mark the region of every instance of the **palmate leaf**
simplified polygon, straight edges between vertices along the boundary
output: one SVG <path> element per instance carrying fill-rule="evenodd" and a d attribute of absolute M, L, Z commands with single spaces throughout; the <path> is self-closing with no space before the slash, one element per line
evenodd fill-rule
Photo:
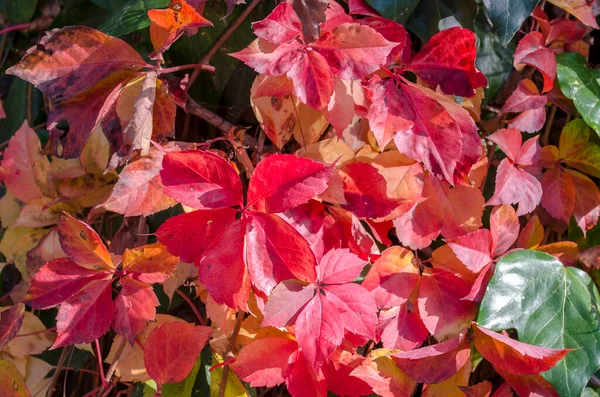
<path fill-rule="evenodd" d="M 499 260 L 482 301 L 477 322 L 481 326 L 495 330 L 516 329 L 520 341 L 534 345 L 555 348 L 576 348 L 553 368 L 542 374 L 556 389 L 561 396 L 579 396 L 590 378 L 600 366 L 600 336 L 598 303 L 600 296 L 591 279 L 582 271 L 573 267 L 565 268 L 559 260 L 545 253 L 527 250 L 513 253 Z"/>

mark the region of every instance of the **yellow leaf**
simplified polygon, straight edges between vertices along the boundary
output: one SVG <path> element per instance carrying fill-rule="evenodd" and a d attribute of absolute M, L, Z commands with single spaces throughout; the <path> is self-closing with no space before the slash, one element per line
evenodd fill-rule
<path fill-rule="evenodd" d="M 0 397 L 26 397 L 31 396 L 26 386 L 23 378 L 16 367 L 8 361 L 0 360 Z"/>
<path fill-rule="evenodd" d="M 249 394 L 237 376 L 233 371 L 229 370 L 228 373 L 224 396 L 227 397 L 249 397 Z M 222 366 L 215 369 L 211 372 L 211 380 L 210 385 L 211 393 L 211 397 L 215 397 L 219 396 L 219 391 L 224 367 Z M 222 358 L 219 354 L 213 353 L 213 359 L 212 364 L 215 365 L 223 362 Z"/>

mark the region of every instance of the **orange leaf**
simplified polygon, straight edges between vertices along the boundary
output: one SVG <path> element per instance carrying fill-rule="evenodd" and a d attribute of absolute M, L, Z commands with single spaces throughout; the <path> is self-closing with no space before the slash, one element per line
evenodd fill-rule
<path fill-rule="evenodd" d="M 67 213 L 63 213 L 63 215 L 59 221 L 57 229 L 61 246 L 66 255 L 80 266 L 92 270 L 111 270 L 115 268 L 109 252 L 99 236 L 90 226 L 74 218 Z"/>

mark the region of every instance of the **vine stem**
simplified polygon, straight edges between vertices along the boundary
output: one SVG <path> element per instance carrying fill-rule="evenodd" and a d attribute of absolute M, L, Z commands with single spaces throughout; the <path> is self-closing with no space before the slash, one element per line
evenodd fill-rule
<path fill-rule="evenodd" d="M 227 29 L 219 38 L 213 45 L 210 49 L 201 59 L 198 63 L 201 64 L 208 64 L 212 58 L 227 40 L 244 21 L 248 16 L 259 4 L 263 0 L 253 0 L 240 15 Z M 189 83 L 187 84 L 186 91 L 190 88 L 198 77 L 200 72 L 197 68 L 190 77 Z"/>
<path fill-rule="evenodd" d="M 102 384 L 102 389 L 106 388 L 108 386 L 108 382 L 105 379 L 105 375 L 103 367 L 102 357 L 99 342 L 97 338 L 94 342 L 100 371 Z"/>
<path fill-rule="evenodd" d="M 225 354 L 223 357 L 224 362 L 227 357 L 232 350 L 236 340 L 239 334 L 244 317 L 244 312 L 240 310 L 237 314 L 236 322 Z M 221 377 L 218 397 L 224 397 L 225 395 L 229 370 L 229 366 L 228 364 L 223 367 L 223 371 Z"/>
<path fill-rule="evenodd" d="M 55 391 L 59 376 L 62 370 L 67 357 L 69 351 L 73 349 L 73 346 L 69 346 L 64 348 L 63 347 L 57 366 L 55 367 L 55 371 L 47 391 L 47 396 L 51 396 Z"/>
<path fill-rule="evenodd" d="M 98 397 L 102 396 L 103 392 L 108 386 L 119 362 L 120 357 L 124 349 L 125 345 L 127 341 L 125 337 L 122 337 L 121 342 L 118 347 L 113 361 L 108 370 L 105 376 L 102 373 L 102 385 L 97 395 Z"/>
<path fill-rule="evenodd" d="M 21 24 L 10 26 L 9 26 L 0 30 L 0 35 L 2 35 L 13 31 L 26 29 L 30 27 L 30 24 L 28 23 L 23 23 L 25 24 Z"/>
<path fill-rule="evenodd" d="M 13 338 L 17 338 L 31 336 L 45 333 L 50 332 L 54 332 L 56 329 L 56 327 L 52 327 L 41 331 L 33 332 L 25 334 L 18 334 Z"/>
<path fill-rule="evenodd" d="M 172 67 L 168 68 L 160 69 L 158 70 L 161 74 L 177 72 L 177 71 L 189 69 L 195 69 L 195 73 L 197 70 L 198 72 L 201 70 L 208 71 L 213 73 L 217 70 L 216 69 L 215 67 L 210 65 L 198 63 L 199 64 L 189 64 Z"/>
<path fill-rule="evenodd" d="M 557 110 L 557 105 L 553 104 L 551 108 L 550 114 L 547 121 L 546 126 L 543 133 L 541 138 L 541 142 L 542 146 L 547 146 L 549 142 L 549 136 L 551 129 Z"/>
<path fill-rule="evenodd" d="M 254 166 L 250 158 L 247 153 L 246 148 L 235 138 L 235 131 L 243 129 L 243 127 L 236 126 L 216 114 L 205 108 L 188 95 L 186 103 L 186 111 L 189 113 L 199 117 L 214 126 L 225 134 L 229 141 L 235 149 L 237 159 L 243 166 L 248 176 L 252 174 L 254 170 Z"/>
<path fill-rule="evenodd" d="M 193 311 L 198 319 L 201 325 L 206 326 L 206 323 L 200 314 L 196 306 L 190 298 L 184 293 L 178 289 L 174 291 L 179 295 L 186 301 Z"/>

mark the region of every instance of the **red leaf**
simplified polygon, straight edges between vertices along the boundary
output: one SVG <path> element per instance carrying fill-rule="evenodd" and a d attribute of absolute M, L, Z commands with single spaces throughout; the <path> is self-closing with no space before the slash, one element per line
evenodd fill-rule
<path fill-rule="evenodd" d="M 342 180 L 345 203 L 342 207 L 351 211 L 360 218 L 378 218 L 387 216 L 397 207 L 402 203 L 399 200 L 388 197 L 387 190 L 387 184 L 385 179 L 374 166 L 368 163 L 354 162 L 343 166 L 340 170 L 340 176 Z"/>
<path fill-rule="evenodd" d="M 228 207 L 243 204 L 241 180 L 233 167 L 228 161 L 213 153 L 205 151 L 184 151 L 186 152 L 167 153 L 163 160 L 163 168 L 160 173 L 165 189 L 165 193 L 182 204 L 198 209 Z"/>
<path fill-rule="evenodd" d="M 327 106 L 334 91 L 333 77 L 326 58 L 317 52 L 304 50 L 305 52 L 302 57 L 298 58 L 296 62 L 287 73 L 288 77 L 292 79 L 294 83 L 295 93 L 301 102 L 316 109 L 321 109 Z"/>
<path fill-rule="evenodd" d="M 298 232 L 277 215 L 254 212 L 249 218 L 245 241 L 245 260 L 253 286 L 265 294 L 268 295 L 278 282 L 293 278 L 307 282 L 314 282 L 316 278 L 316 260 L 308 244 Z M 226 244 L 232 244 L 227 239 Z"/>
<path fill-rule="evenodd" d="M 374 262 L 362 285 L 373 294 L 376 303 L 379 308 L 388 308 L 401 305 L 406 302 L 419 281 L 419 270 L 415 263 L 413 254 L 408 250 L 399 246 L 392 246 L 384 251 L 379 259 Z"/>
<path fill-rule="evenodd" d="M 544 378 L 540 375 L 516 375 L 508 373 L 500 373 L 500 374 L 517 394 L 517 395 L 522 396 L 558 397 L 559 395 L 551 384 Z M 513 396 L 512 391 L 508 391 L 507 395 Z M 501 397 L 495 395 L 492 397 Z"/>
<path fill-rule="evenodd" d="M 314 285 L 309 285 L 305 286 L 293 280 L 289 280 L 281 283 L 274 288 L 265 306 L 264 315 L 264 319 L 260 326 L 264 327 L 268 326 L 281 327 L 290 325 L 296 322 L 298 314 L 302 311 L 305 306 L 315 295 L 316 289 Z"/>
<path fill-rule="evenodd" d="M 405 374 L 397 368 L 388 353 L 375 350 L 370 354 L 377 353 L 375 357 L 369 357 L 358 367 L 350 375 L 357 377 L 367 383 L 372 387 L 374 393 L 383 397 L 402 397 L 412 395 L 416 388 L 417 384 Z"/>
<path fill-rule="evenodd" d="M 460 390 L 461 390 L 465 393 L 465 397 L 489 397 L 491 393 L 492 389 L 492 384 L 486 380 L 477 384 L 472 386 L 459 386 Z"/>
<path fill-rule="evenodd" d="M 386 64 L 399 63 L 397 64 L 407 63 L 410 61 L 411 53 L 411 42 L 410 37 L 404 26 L 394 21 L 377 16 L 370 16 L 357 21 L 374 29 L 386 39 L 396 44 L 396 45 L 388 57 Z"/>
<path fill-rule="evenodd" d="M 28 304 L 37 309 L 44 309 L 56 306 L 68 299 L 78 291 L 91 282 L 108 277 L 106 273 L 84 268 L 67 258 L 59 258 L 51 261 L 44 265 L 34 276 L 31 287 L 27 296 Z"/>
<path fill-rule="evenodd" d="M 389 310 L 380 312 L 378 329 L 380 330 L 380 338 L 384 347 L 390 349 L 399 349 L 403 351 L 413 350 L 421 346 L 427 338 L 429 334 L 420 317 L 417 301 L 417 290 L 415 289 L 407 301 L 400 306 Z"/>
<path fill-rule="evenodd" d="M 544 86 L 542 92 L 547 92 L 551 90 L 554 84 L 554 80 L 556 76 L 556 57 L 554 53 L 551 49 L 545 47 L 543 36 L 541 32 L 531 32 L 522 38 L 519 42 L 516 49 L 514 59 L 514 65 L 517 70 L 522 70 L 526 64 L 536 68 L 542 73 L 544 80 Z"/>
<path fill-rule="evenodd" d="M 566 356 L 572 349 L 555 349 L 531 345 L 512 339 L 507 336 L 487 329 L 479 326 L 473 323 L 474 341 L 475 346 L 480 353 L 491 363 L 498 372 L 522 375 L 535 375 L 548 370 L 555 366 L 560 360 Z"/>
<path fill-rule="evenodd" d="M 349 249 L 332 249 L 325 254 L 317 267 L 318 279 L 321 284 L 339 284 L 350 283 L 359 276 L 366 263 L 365 261 L 349 251 Z"/>
<path fill-rule="evenodd" d="M 230 208 L 198 210 L 189 213 L 184 213 L 168 219 L 159 228 L 155 233 L 158 241 L 167 246 L 168 251 L 172 254 L 180 257 L 184 262 L 193 262 L 200 259 L 208 247 L 218 235 L 224 231 L 235 221 L 237 211 Z"/>
<path fill-rule="evenodd" d="M 284 212 L 305 202 L 321 194 L 327 187 L 327 183 L 331 177 L 333 170 L 333 165 L 329 166 L 306 158 L 301 158 L 291 154 L 274 154 L 259 162 L 251 179 L 248 190 L 248 208 L 255 211 L 262 211 L 270 213 Z"/>
<path fill-rule="evenodd" d="M 485 229 L 481 229 L 447 242 L 458 258 L 471 272 L 478 273 L 492 261 L 494 245 L 492 236 L 489 230 Z"/>
<path fill-rule="evenodd" d="M 556 166 L 546 171 L 541 180 L 541 185 L 543 190 L 543 194 L 541 198 L 541 204 L 551 216 L 564 222 L 568 223 L 572 213 L 575 208 L 576 192 L 574 181 L 570 174 L 565 171 L 562 167 Z"/>
<path fill-rule="evenodd" d="M 22 303 L 18 303 L 5 310 L 0 313 L 0 351 L 17 335 L 22 325 L 25 312 L 25 305 Z"/>
<path fill-rule="evenodd" d="M 57 230 L 61 247 L 67 256 L 81 267 L 93 270 L 106 270 L 110 271 L 115 268 L 109 252 L 99 236 L 93 229 L 86 224 L 64 212 L 58 223 Z"/>
<path fill-rule="evenodd" d="M 132 70 L 137 71 L 150 66 L 146 64 L 141 56 L 123 40 L 109 36 L 92 28 L 81 26 L 70 26 L 62 29 L 55 29 L 47 32 L 37 45 L 28 50 L 20 63 L 8 69 L 7 73 L 12 74 L 33 84 L 52 100 L 60 100 L 74 97 L 90 88 L 116 71 L 125 70 Z"/>
<path fill-rule="evenodd" d="M 287 391 L 293 396 L 302 397 L 327 397 L 327 386 L 325 380 L 322 376 L 321 372 L 314 369 L 300 349 L 291 360 L 291 367 L 287 375 L 286 380 Z"/>
<path fill-rule="evenodd" d="M 253 23 L 252 26 L 255 34 L 260 38 L 275 44 L 279 44 L 291 41 L 300 35 L 302 27 L 300 20 L 292 7 L 290 3 L 285 2 L 279 4 L 265 19 Z"/>
<path fill-rule="evenodd" d="M 205 285 L 208 292 L 217 303 L 224 303 L 232 308 L 245 310 L 250 293 L 251 284 L 249 275 L 244 264 L 244 239 L 246 232 L 247 221 L 237 220 L 217 236 L 207 248 L 203 256 L 196 264 L 199 269 L 200 281 Z"/>
<path fill-rule="evenodd" d="M 150 20 L 150 36 L 155 52 L 150 58 L 155 58 L 170 47 L 173 42 L 174 42 L 185 33 L 189 36 L 191 36 L 197 33 L 198 28 L 205 26 L 212 26 L 212 23 L 197 12 L 195 8 L 190 5 L 184 0 L 172 0 L 168 8 L 163 10 L 155 9 L 148 10 L 148 17 Z"/>
<path fill-rule="evenodd" d="M 58 335 L 51 349 L 53 349 L 73 344 L 88 343 L 98 339 L 109 330 L 113 316 L 112 285 L 112 277 L 105 274 L 103 279 L 98 279 L 91 281 L 77 292 L 62 303 L 59 309 L 57 317 L 57 331 Z"/>
<path fill-rule="evenodd" d="M 418 383 L 438 383 L 450 378 L 470 359 L 470 351 L 469 344 L 465 341 L 461 341 L 461 337 L 457 337 L 450 340 L 418 349 L 392 355 L 397 366 L 410 377 Z"/>
<path fill-rule="evenodd" d="M 475 88 L 487 87 L 487 80 L 483 74 L 476 69 L 475 64 L 476 53 L 475 34 L 468 29 L 457 27 L 452 27 L 434 35 L 414 57 L 406 69 L 412 71 L 429 84 L 434 86 L 439 85 L 445 94 L 471 97 L 475 95 Z"/>
<path fill-rule="evenodd" d="M 573 213 L 579 227 L 585 232 L 592 228 L 597 224 L 600 213 L 600 192 L 597 185 L 588 177 L 574 170 L 567 170 L 567 172 L 572 178 L 575 185 L 576 197 L 575 207 Z"/>
<path fill-rule="evenodd" d="M 468 327 L 476 311 L 476 306 L 472 301 L 460 300 L 470 292 L 469 284 L 453 274 L 439 269 L 434 269 L 430 271 L 426 271 L 422 274 L 419 289 L 418 305 L 422 320 L 429 332 L 439 341 L 458 334 Z"/>
<path fill-rule="evenodd" d="M 116 333 L 125 337 L 133 347 L 137 335 L 141 333 L 149 322 L 155 320 L 156 311 L 155 307 L 160 304 L 151 286 L 130 277 L 123 277 L 120 281 L 122 289 L 114 302 L 115 308 L 114 318 L 112 320 L 112 328 Z"/>
<path fill-rule="evenodd" d="M 348 23 L 339 26 L 321 36 L 311 47 L 326 59 L 333 75 L 345 80 L 358 80 L 378 70 L 380 66 L 386 63 L 386 59 L 396 44 L 389 41 L 371 27 L 354 23 Z"/>
<path fill-rule="evenodd" d="M 257 339 L 243 348 L 238 355 L 230 367 L 242 380 L 249 383 L 251 387 L 271 387 L 283 383 L 288 376 L 293 356 L 298 350 L 298 345 L 296 340 L 278 337 L 268 337 L 270 338 Z"/>
<path fill-rule="evenodd" d="M 342 319 L 336 306 L 330 302 L 323 292 L 317 290 L 317 293 L 304 308 L 296 323 L 296 337 L 309 364 L 314 368 L 318 368 L 341 343 L 344 335 L 344 330 L 342 324 Z"/>
<path fill-rule="evenodd" d="M 348 331 L 356 335 L 364 337 L 364 343 L 375 338 L 375 327 L 377 323 L 377 306 L 368 291 L 358 284 L 348 283 L 341 285 L 332 285 L 324 287 L 326 299 L 335 305 L 339 311 L 344 328 Z"/>
<path fill-rule="evenodd" d="M 151 331 L 144 345 L 149 348 L 144 349 L 144 363 L 149 376 L 156 381 L 159 393 L 164 383 L 177 383 L 186 378 L 191 371 L 197 358 L 211 335 L 212 331 L 211 327 L 200 326 L 180 321 L 174 321 L 165 323 Z"/>
<path fill-rule="evenodd" d="M 519 220 L 513 207 L 509 205 L 504 205 L 493 208 L 490 217 L 490 230 L 494 248 L 493 257 L 498 257 L 507 251 L 515 242 L 519 236 L 520 226 Z"/>
<path fill-rule="evenodd" d="M 367 396 L 373 393 L 372 387 L 360 378 L 350 375 L 351 372 L 362 364 L 366 357 L 345 350 L 337 349 L 330 357 L 322 367 L 323 374 L 327 382 L 327 387 L 330 392 L 340 396 Z"/>
<path fill-rule="evenodd" d="M 546 113 L 545 106 L 548 99 L 545 95 L 539 95 L 538 89 L 532 81 L 528 79 L 522 79 L 517 88 L 506 101 L 501 110 L 502 113 L 521 113 L 513 119 L 508 121 L 509 126 L 519 130 L 532 133 L 540 130 L 544 125 L 546 118 Z"/>

